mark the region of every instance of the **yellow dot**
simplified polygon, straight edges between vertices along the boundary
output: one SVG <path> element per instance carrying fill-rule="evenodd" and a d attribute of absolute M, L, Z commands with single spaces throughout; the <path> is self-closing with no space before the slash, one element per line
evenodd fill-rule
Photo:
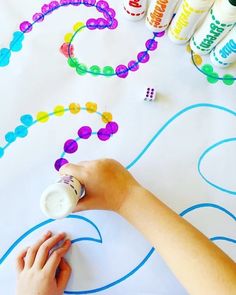
<path fill-rule="evenodd" d="M 62 116 L 64 114 L 65 110 L 63 106 L 59 105 L 55 107 L 54 110 L 54 115 L 57 116 Z"/>
<path fill-rule="evenodd" d="M 81 28 L 82 27 L 86 25 L 82 22 L 77 22 L 73 27 L 73 29 L 75 32 Z"/>
<path fill-rule="evenodd" d="M 79 104 L 73 103 L 72 102 L 69 106 L 69 109 L 72 114 L 76 114 L 80 112 L 80 108 L 81 109 Z"/>
<path fill-rule="evenodd" d="M 39 112 L 36 117 L 38 122 L 44 123 L 48 121 L 49 119 L 49 114 L 46 112 Z"/>
<path fill-rule="evenodd" d="M 189 53 L 191 53 L 191 48 L 189 42 L 186 47 L 186 51 Z"/>
<path fill-rule="evenodd" d="M 102 121 L 105 123 L 107 123 L 113 120 L 111 119 L 113 118 L 111 113 L 108 112 L 104 112 L 102 115 Z"/>
<path fill-rule="evenodd" d="M 202 57 L 200 55 L 196 54 L 194 54 L 193 57 L 193 59 L 196 64 L 196 65 L 200 66 L 202 63 Z"/>
<path fill-rule="evenodd" d="M 72 33 L 68 33 L 64 36 L 64 40 L 66 43 L 70 43 L 73 36 L 73 34 Z"/>
<path fill-rule="evenodd" d="M 97 104 L 92 102 L 87 102 L 89 103 L 86 103 L 87 112 L 92 113 L 96 112 L 97 110 Z"/>

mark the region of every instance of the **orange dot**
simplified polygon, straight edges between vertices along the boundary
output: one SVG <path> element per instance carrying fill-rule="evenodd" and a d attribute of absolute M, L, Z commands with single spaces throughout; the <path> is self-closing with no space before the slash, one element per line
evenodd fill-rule
<path fill-rule="evenodd" d="M 69 106 L 69 109 L 72 114 L 76 114 L 80 112 L 81 108 L 79 104 L 73 103 L 72 102 Z"/>
<path fill-rule="evenodd" d="M 108 112 L 104 112 L 103 114 L 102 112 L 102 120 L 104 123 L 108 123 L 108 122 L 112 121 L 113 116 L 112 115 L 112 114 Z"/>
<path fill-rule="evenodd" d="M 189 53 L 191 53 L 191 48 L 189 42 L 186 47 L 186 51 Z"/>
<path fill-rule="evenodd" d="M 200 55 L 196 54 L 194 54 L 193 57 L 193 59 L 196 65 L 200 66 L 202 63 L 202 57 Z"/>
<path fill-rule="evenodd" d="M 92 102 L 87 102 L 86 104 L 87 112 L 92 113 L 96 112 L 97 110 L 97 104 Z"/>

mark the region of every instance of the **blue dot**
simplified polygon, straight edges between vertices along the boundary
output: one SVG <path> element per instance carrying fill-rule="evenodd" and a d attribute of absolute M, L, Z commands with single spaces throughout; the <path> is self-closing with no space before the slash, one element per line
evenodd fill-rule
<path fill-rule="evenodd" d="M 23 124 L 28 127 L 32 125 L 33 121 L 33 117 L 31 115 L 27 114 L 22 116 L 21 117 L 20 119 Z"/>
<path fill-rule="evenodd" d="M 0 158 L 3 157 L 4 153 L 4 149 L 0 147 Z"/>
<path fill-rule="evenodd" d="M 14 142 L 16 140 L 16 136 L 14 132 L 8 132 L 5 136 L 6 141 L 10 143 Z"/>
<path fill-rule="evenodd" d="M 28 131 L 27 127 L 26 127 L 22 125 L 21 125 L 17 127 L 16 126 L 15 132 L 16 136 L 22 138 L 27 136 L 28 132 Z"/>

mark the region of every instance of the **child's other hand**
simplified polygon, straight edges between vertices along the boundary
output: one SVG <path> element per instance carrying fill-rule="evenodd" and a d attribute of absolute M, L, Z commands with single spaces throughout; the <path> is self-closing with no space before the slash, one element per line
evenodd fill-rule
<path fill-rule="evenodd" d="M 121 164 L 114 160 L 105 159 L 79 163 L 78 165 L 68 164 L 59 169 L 61 174 L 71 175 L 78 179 L 85 187 L 86 197 L 80 200 L 75 211 L 78 211 L 94 209 L 111 210 L 121 214 L 121 208 L 129 197 L 135 197 L 135 192 L 141 187 L 133 177 Z"/>
<path fill-rule="evenodd" d="M 71 244 L 70 240 L 65 240 L 63 244 L 51 253 L 50 251 L 60 242 L 64 240 L 66 234 L 60 234 L 52 236 L 53 235 L 49 232 L 43 236 L 36 244 L 21 252 L 17 258 L 17 270 L 18 274 L 17 289 L 16 295 L 62 295 L 69 279 L 71 273 L 71 269 L 70 267 L 63 257 L 68 251 Z"/>

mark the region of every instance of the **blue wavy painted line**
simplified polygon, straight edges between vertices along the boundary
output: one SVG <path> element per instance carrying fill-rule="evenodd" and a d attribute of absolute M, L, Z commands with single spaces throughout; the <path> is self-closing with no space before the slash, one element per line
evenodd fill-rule
<path fill-rule="evenodd" d="M 214 144 L 209 147 L 203 152 L 198 161 L 198 171 L 201 176 L 208 184 L 217 189 L 224 192 L 229 194 L 232 195 L 236 195 L 236 191 L 230 190 L 216 184 L 208 180 L 201 171 L 201 164 L 206 155 L 211 151 L 217 147 L 222 145 L 223 144 L 230 142 L 235 142 L 236 140 L 236 138 L 227 138 L 229 139 L 225 139 Z"/>
<path fill-rule="evenodd" d="M 225 241 L 236 244 L 236 240 L 234 239 L 222 236 L 217 236 L 212 238 L 209 240 L 214 241 L 219 241 L 220 240 Z"/>
<path fill-rule="evenodd" d="M 204 104 L 198 104 L 192 105 L 182 110 L 169 119 L 158 131 L 144 148 L 138 155 L 127 167 L 128 170 L 135 165 L 147 151 L 152 144 L 158 137 L 172 122 L 183 114 L 193 109 L 207 107 L 220 110 L 230 114 L 236 116 L 236 112 L 221 106 L 210 104 L 202 103 Z M 154 252 L 154 248 L 151 248 L 147 254 L 144 258 L 135 268 L 125 275 L 118 279 L 113 282 L 98 288 L 90 290 L 72 291 L 65 291 L 65 294 L 89 294 L 98 292 L 103 291 L 116 285 L 127 279 L 140 269 L 148 260 Z M 203 208 L 212 208 L 223 212 L 235 221 L 236 221 L 236 216 L 232 213 L 226 209 L 218 205 L 210 203 L 201 203 L 203 204 L 198 204 L 184 210 L 180 215 L 182 217 L 191 212 L 198 209 Z M 35 230 L 41 226 L 37 225 L 32 228 L 18 239 L 8 250 L 4 255 L 4 259 L 1 257 L 1 264 L 5 260 L 10 253 L 19 243 L 21 241 L 28 235 Z M 77 241 L 87 240 L 92 238 L 80 238 L 82 239 L 77 239 Z M 221 238 L 227 241 L 231 238 L 223 237 Z M 96 225 L 89 220 L 92 224 Z M 44 221 L 49 223 L 50 221 Z M 96 243 L 99 239 L 97 240 L 95 239 Z M 73 216 L 78 216 L 76 215 L 70 215 Z M 97 227 L 98 232 L 100 232 Z"/>

